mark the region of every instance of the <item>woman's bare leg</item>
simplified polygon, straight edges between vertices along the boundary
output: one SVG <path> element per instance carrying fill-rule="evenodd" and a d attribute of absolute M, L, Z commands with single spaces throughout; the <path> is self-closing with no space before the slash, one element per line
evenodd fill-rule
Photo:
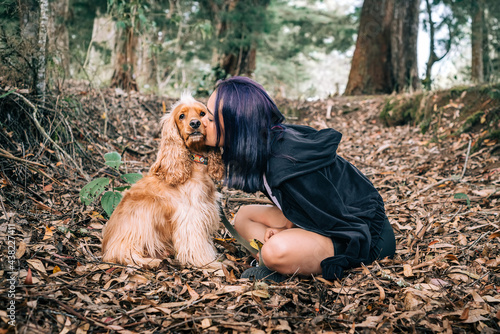
<path fill-rule="evenodd" d="M 257 239 L 265 243 L 262 249 L 262 257 L 265 265 L 269 268 L 283 274 L 292 274 L 296 273 L 305 275 L 322 273 L 320 264 L 323 259 L 334 255 L 334 250 L 332 241 L 330 238 L 298 228 L 293 228 L 294 226 L 283 214 L 277 207 L 265 205 L 249 205 L 241 208 L 235 217 L 235 227 L 238 232 L 243 237 L 248 240 Z M 273 233 L 269 233 L 270 228 Z"/>
<path fill-rule="evenodd" d="M 247 240 L 257 239 L 262 242 L 264 242 L 265 233 L 268 228 L 274 228 L 278 229 L 285 228 L 291 228 L 293 225 L 276 206 L 266 205 L 248 205 L 240 208 L 234 219 L 234 224 L 235 228 L 240 235 Z"/>
<path fill-rule="evenodd" d="M 322 272 L 321 267 L 321 262 L 326 258 L 334 256 L 334 250 L 333 243 L 331 239 L 313 232 L 307 231 L 300 228 L 291 228 L 274 235 L 264 244 L 261 251 L 264 264 L 269 268 L 283 274 L 298 274 L 302 275 L 319 274 Z"/>

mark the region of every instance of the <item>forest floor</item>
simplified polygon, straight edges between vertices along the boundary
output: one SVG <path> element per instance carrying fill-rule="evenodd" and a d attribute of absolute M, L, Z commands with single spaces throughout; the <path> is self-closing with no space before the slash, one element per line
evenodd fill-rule
<path fill-rule="evenodd" d="M 378 119 L 386 97 L 338 98 L 315 102 L 277 101 L 283 110 L 292 110 L 288 121 L 318 128 L 333 127 L 344 134 L 338 153 L 357 166 L 377 187 L 385 201 L 387 214 L 396 234 L 397 249 L 395 258 L 381 260 L 369 265 L 347 271 L 343 280 L 330 282 L 320 276 L 292 277 L 280 284 L 239 279 L 241 272 L 249 267 L 250 257 L 221 227 L 215 238 L 219 253 L 236 264 L 218 271 L 179 267 L 172 259 L 165 259 L 158 270 L 134 270 L 101 262 L 101 231 L 107 219 L 99 203 L 84 206 L 79 198 L 80 189 L 92 178 L 118 175 L 104 164 L 103 154 L 114 150 L 122 154 L 123 172 L 147 172 L 155 158 L 158 142 L 158 121 L 174 100 L 112 90 L 100 91 L 82 88 L 49 99 L 37 114 L 21 94 L 4 87 L 0 92 L 0 221 L 2 265 L 0 269 L 0 333 L 179 333 L 183 332 L 320 333 L 500 333 L 500 167 L 499 144 L 496 139 L 486 140 L 475 150 L 470 150 L 481 132 L 456 133 L 463 122 L 459 115 L 462 105 L 453 100 L 433 131 L 422 134 L 418 125 L 386 127 Z M 222 189 L 223 205 L 230 220 L 241 204 L 267 202 L 262 194 L 248 194 Z M 44 130 L 69 155 L 63 156 L 35 125 L 37 118 Z"/>

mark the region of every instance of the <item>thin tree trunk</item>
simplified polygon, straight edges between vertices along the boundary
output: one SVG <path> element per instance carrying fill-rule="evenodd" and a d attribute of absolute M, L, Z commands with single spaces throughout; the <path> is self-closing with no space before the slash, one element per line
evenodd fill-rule
<path fill-rule="evenodd" d="M 449 33 L 449 37 L 447 41 L 445 51 L 442 56 L 438 57 L 436 53 L 435 42 L 435 23 L 432 19 L 432 6 L 429 0 L 425 0 L 426 4 L 426 9 L 428 17 L 429 27 L 429 36 L 430 40 L 429 51 L 429 57 L 426 66 L 426 74 L 423 83 L 426 89 L 431 89 L 432 81 L 432 68 L 435 63 L 443 59 L 449 52 L 451 48 L 452 33 L 450 28 L 448 24 Z"/>
<path fill-rule="evenodd" d="M 435 51 L 435 27 L 434 23 L 432 19 L 432 8 L 429 0 L 425 0 L 426 4 L 426 9 L 428 17 L 429 27 L 429 36 L 430 40 L 429 49 L 429 57 L 426 66 L 426 73 L 424 83 L 426 89 L 431 89 L 432 80 L 431 75 L 432 67 L 435 62 L 437 57 Z"/>
<path fill-rule="evenodd" d="M 30 74 L 28 80 L 30 81 L 30 85 L 33 90 L 36 91 L 37 79 L 37 69 L 36 65 L 37 61 L 37 52 L 40 17 L 40 8 L 37 0 L 19 0 L 18 2 L 20 26 L 21 38 L 21 43 L 19 52 L 24 55 L 30 69 Z"/>
<path fill-rule="evenodd" d="M 482 0 L 473 0 L 472 2 L 471 15 L 472 19 L 471 36 L 472 51 L 471 74 L 471 78 L 473 82 L 478 83 L 483 83 L 484 81 L 483 47 L 483 30 L 484 8 Z"/>
<path fill-rule="evenodd" d="M 483 67 L 484 81 L 488 83 L 491 79 L 492 71 L 492 67 L 490 55 L 489 33 L 489 29 L 487 23 L 487 22 L 491 18 L 487 18 L 483 20 L 483 47 L 482 45 L 483 53 Z"/>
<path fill-rule="evenodd" d="M 218 65 L 227 75 L 236 76 L 241 75 L 245 75 L 251 77 L 255 71 L 256 61 L 256 48 L 254 44 L 250 47 L 240 47 L 239 52 L 237 53 L 226 53 L 222 55 Z"/>
<path fill-rule="evenodd" d="M 48 0 L 39 0 L 40 4 L 40 18 L 38 40 L 38 44 L 37 71 L 37 75 L 36 94 L 41 96 L 42 101 L 43 105 L 45 101 L 46 89 L 46 53 L 47 35 L 49 15 L 49 5 Z"/>
<path fill-rule="evenodd" d="M 88 76 L 88 81 L 95 81 L 98 83 L 109 81 L 112 77 L 116 56 L 115 51 L 116 53 L 117 27 L 110 16 L 102 16 L 99 11 L 97 11 L 93 24 L 92 38 L 89 45 L 83 67 L 85 69 L 84 73 Z M 111 57 L 107 58 L 105 54 L 110 53 Z"/>

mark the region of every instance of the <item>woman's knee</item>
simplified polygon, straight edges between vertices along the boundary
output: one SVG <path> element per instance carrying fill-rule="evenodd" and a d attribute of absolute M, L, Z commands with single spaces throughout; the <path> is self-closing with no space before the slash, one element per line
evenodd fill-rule
<path fill-rule="evenodd" d="M 261 251 L 264 264 L 269 268 L 284 274 L 292 274 L 297 273 L 301 274 L 320 273 L 322 260 L 329 257 L 334 256 L 334 248 L 331 239 L 317 234 L 299 229 L 289 229 L 272 236 L 264 245 Z M 296 246 L 300 244 L 300 249 Z"/>
<path fill-rule="evenodd" d="M 269 268 L 275 270 L 279 270 L 282 266 L 286 264 L 287 259 L 287 255 L 290 254 L 290 249 L 288 249 L 288 244 L 279 242 L 278 238 L 274 237 L 264 244 L 261 250 L 262 258 L 265 265 Z"/>

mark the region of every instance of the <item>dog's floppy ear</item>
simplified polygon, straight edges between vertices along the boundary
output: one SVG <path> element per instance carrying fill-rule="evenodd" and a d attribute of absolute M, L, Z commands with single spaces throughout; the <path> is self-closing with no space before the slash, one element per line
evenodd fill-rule
<path fill-rule="evenodd" d="M 191 177 L 192 171 L 192 162 L 189 158 L 189 152 L 184 142 L 179 133 L 175 119 L 177 109 L 183 107 L 179 105 L 168 115 L 164 116 L 161 121 L 162 127 L 161 141 L 159 150 L 156 161 L 150 169 L 150 174 L 155 175 L 161 178 L 164 178 L 167 183 L 173 186 L 184 183 L 186 181 Z"/>
<path fill-rule="evenodd" d="M 221 153 L 220 148 L 216 147 L 216 148 L 210 150 L 208 154 L 208 170 L 209 176 L 213 179 L 218 181 L 222 180 L 222 179 L 224 175 L 224 166 Z"/>

